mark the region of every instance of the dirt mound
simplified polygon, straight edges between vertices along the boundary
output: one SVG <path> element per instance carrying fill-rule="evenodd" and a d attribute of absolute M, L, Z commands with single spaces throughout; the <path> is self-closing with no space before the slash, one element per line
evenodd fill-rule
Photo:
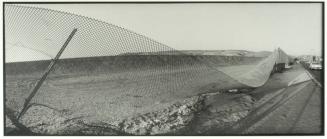
<path fill-rule="evenodd" d="M 241 50 L 181 50 L 177 51 L 170 51 L 152 52 L 148 52 L 130 53 L 124 53 L 120 55 L 136 55 L 134 54 L 141 55 L 182 55 L 180 54 L 188 55 L 199 56 L 204 55 L 223 56 L 235 56 L 254 57 L 265 57 L 269 56 L 272 52 L 266 51 L 255 52 L 251 51 Z"/>
<path fill-rule="evenodd" d="M 100 121 L 89 121 L 85 119 L 85 116 L 77 116 L 73 113 L 63 110 L 57 110 L 49 107 L 37 106 L 32 107 L 19 121 L 35 134 L 40 135 L 160 135 L 179 134 L 188 135 L 205 133 L 214 126 L 221 129 L 224 125 L 233 123 L 247 115 L 248 110 L 252 107 L 254 100 L 249 96 L 242 94 L 236 95 L 217 92 L 215 93 L 209 93 L 190 97 L 175 103 L 163 109 L 147 113 L 141 114 L 111 123 Z M 12 134 L 17 129 L 8 118 L 6 122 L 8 132 Z M 188 134 L 184 132 L 188 130 Z M 213 123 L 209 125 L 208 123 Z"/>
<path fill-rule="evenodd" d="M 149 69 L 154 70 L 160 70 L 160 68 L 170 68 L 172 69 L 176 67 L 193 68 L 202 67 L 204 66 L 211 67 L 253 64 L 263 59 L 259 57 L 252 57 L 230 56 L 215 56 L 205 55 L 201 56 L 181 55 L 121 55 L 119 56 L 95 57 L 83 58 L 63 59 L 59 60 L 57 64 L 54 69 L 50 75 L 75 74 L 90 74 L 107 73 L 127 71 L 145 70 Z M 50 62 L 51 61 L 36 61 L 32 62 L 24 62 L 6 63 L 5 67 L 6 71 L 6 75 L 25 75 L 38 74 L 43 73 L 46 69 Z"/>

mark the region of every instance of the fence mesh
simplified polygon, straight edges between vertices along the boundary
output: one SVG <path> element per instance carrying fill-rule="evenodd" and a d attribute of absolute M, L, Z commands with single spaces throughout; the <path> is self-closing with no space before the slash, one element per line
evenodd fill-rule
<path fill-rule="evenodd" d="M 5 40 L 6 84 L 6 106 L 17 113 L 22 109 L 25 100 L 50 63 L 62 46 L 73 29 L 78 30 L 64 51 L 58 62 L 38 91 L 31 103 L 41 104 L 49 108 L 68 111 L 72 118 L 80 117 L 84 122 L 93 123 L 101 122 L 112 123 L 137 114 L 142 114 L 161 109 L 188 97 L 205 93 L 214 92 L 218 90 L 234 88 L 249 87 L 242 81 L 251 82 L 251 80 L 242 80 L 218 68 L 231 65 L 258 64 L 263 58 L 257 57 L 222 56 L 210 55 L 194 55 L 181 52 L 149 38 L 118 26 L 87 17 L 69 13 L 40 8 L 19 5 L 5 4 Z M 36 108 L 23 117 L 23 123 L 28 126 L 38 121 L 42 111 Z M 264 71 L 270 73 L 272 69 L 269 65 Z M 274 59 L 270 64 L 277 61 Z"/>

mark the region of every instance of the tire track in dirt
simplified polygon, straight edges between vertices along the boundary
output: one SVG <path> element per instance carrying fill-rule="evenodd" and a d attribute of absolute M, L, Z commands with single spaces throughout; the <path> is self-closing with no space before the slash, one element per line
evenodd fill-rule
<path fill-rule="evenodd" d="M 317 84 L 316 84 L 311 93 L 305 102 L 304 105 L 300 111 L 300 113 L 296 118 L 295 122 L 294 122 L 289 130 L 289 133 L 292 133 L 295 128 L 296 124 L 300 121 L 300 119 L 302 116 L 309 103 L 315 92 L 317 88 Z"/>
<path fill-rule="evenodd" d="M 262 120 L 270 114 L 288 101 L 296 96 L 300 90 L 306 87 L 309 83 L 310 82 L 306 82 L 302 84 L 298 84 L 302 86 L 295 85 L 292 87 L 299 87 L 294 91 L 290 93 L 291 94 L 285 93 L 290 89 L 289 87 L 282 90 L 276 95 L 258 107 L 253 110 L 247 117 L 243 119 L 231 126 L 227 128 L 223 129 L 222 133 L 229 134 L 241 134 L 245 132 L 248 132 L 249 129 L 253 128 L 254 125 Z M 269 107 L 266 110 L 265 107 Z"/>
<path fill-rule="evenodd" d="M 249 127 L 242 130 L 241 132 L 247 134 L 252 134 L 250 133 L 256 130 L 254 129 L 256 129 L 264 123 L 261 123 L 266 121 L 264 120 L 268 120 L 270 116 L 274 116 L 271 114 L 273 114 L 278 110 L 284 106 L 285 106 L 286 103 L 290 102 L 300 95 L 302 96 L 304 95 L 302 89 L 307 88 L 309 84 L 313 83 L 311 82 L 307 82 L 307 85 L 304 86 L 297 89 L 289 95 L 289 97 L 284 98 L 286 99 L 281 100 L 274 106 L 268 110 L 263 114 L 259 116 L 259 117 L 252 126 L 250 124 Z M 305 98 L 304 103 L 301 103 L 300 106 L 301 108 L 305 107 L 306 103 L 306 101 L 311 98 L 309 98 L 311 94 L 307 95 L 309 96 L 305 96 Z M 299 121 L 295 120 L 294 119 L 293 123 L 297 123 Z M 298 110 L 297 109 L 292 112 L 298 112 Z M 288 124 L 285 124 L 286 128 Z M 285 132 L 285 133 L 289 133 L 291 132 Z M 313 90 L 315 90 L 314 87 Z M 279 113 L 275 113 L 277 114 L 279 114 Z M 283 134 L 284 132 L 282 133 L 280 134 Z M 289 92 L 284 92 L 287 93 Z"/>

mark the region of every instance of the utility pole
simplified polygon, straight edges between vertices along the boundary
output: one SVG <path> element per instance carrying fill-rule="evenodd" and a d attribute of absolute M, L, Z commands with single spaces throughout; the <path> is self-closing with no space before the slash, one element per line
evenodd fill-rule
<path fill-rule="evenodd" d="M 52 69 L 65 49 L 67 45 L 68 45 L 72 38 L 75 34 L 77 30 L 76 27 L 71 33 L 64 44 L 63 45 L 59 52 L 58 52 L 56 56 L 51 62 L 48 67 L 46 71 L 33 89 L 29 96 L 25 100 L 23 108 L 19 114 L 17 119 L 18 121 L 20 117 L 25 114 L 25 113 L 28 109 L 29 108 L 29 104 L 32 99 L 36 94 L 38 90 L 41 86 L 42 84 L 45 80 Z"/>

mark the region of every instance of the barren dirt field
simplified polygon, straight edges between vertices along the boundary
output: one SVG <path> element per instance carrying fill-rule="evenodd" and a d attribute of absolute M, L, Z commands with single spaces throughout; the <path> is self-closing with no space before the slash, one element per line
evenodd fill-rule
<path fill-rule="evenodd" d="M 162 72 L 152 71 L 144 71 L 134 72 L 135 75 L 128 75 L 128 73 L 98 74 L 100 75 L 68 76 L 52 77 L 47 80 L 39 91 L 38 95 L 34 98 L 34 102 L 41 103 L 59 109 L 66 109 L 77 115 L 85 116 L 92 121 L 102 121 L 111 122 L 124 119 L 128 117 L 149 112 L 167 107 L 172 104 L 183 99 L 200 94 L 209 92 L 216 89 L 224 89 L 243 86 L 223 73 L 217 74 L 217 71 L 197 71 L 193 70 L 185 71 L 178 71 L 167 70 Z M 8 102 L 15 101 L 14 105 L 9 105 L 17 110 L 22 107 L 22 103 L 29 93 L 31 85 L 38 77 L 24 77 L 17 79 L 11 76 L 7 76 L 7 95 Z M 17 92 L 16 88 L 22 89 Z"/>
<path fill-rule="evenodd" d="M 109 72 L 103 72 L 104 70 L 90 70 L 91 67 L 87 69 L 78 69 L 78 67 L 69 67 L 77 64 L 68 61 L 58 65 L 59 68 L 53 72 L 53 74 L 49 76 L 40 89 L 37 95 L 33 98 L 33 102 L 45 105 L 58 110 L 63 110 L 69 113 L 71 117 L 78 117 L 87 123 L 95 124 L 104 123 L 117 124 L 128 118 L 148 113 L 165 109 L 174 104 L 181 102 L 186 99 L 203 94 L 216 92 L 219 90 L 225 90 L 239 88 L 245 88 L 247 87 L 220 71 L 216 69 L 219 65 L 215 67 L 208 67 L 204 65 L 198 65 L 198 63 L 188 64 L 186 58 L 186 62 L 180 61 L 180 65 L 176 65 L 176 60 L 168 66 L 154 67 L 148 67 L 142 65 L 126 63 L 127 69 L 116 70 Z M 6 75 L 6 91 L 7 107 L 12 109 L 17 112 L 23 107 L 24 100 L 35 83 L 40 77 L 42 72 L 29 70 L 30 74 L 23 73 L 21 69 L 17 69 L 17 65 L 22 68 L 29 69 L 26 67 L 17 64 L 6 67 L 9 74 Z M 233 59 L 224 58 L 231 63 L 222 63 L 218 56 L 218 61 L 211 57 L 200 59 L 207 62 L 220 64 L 220 67 L 224 67 L 237 64 L 244 61 L 237 57 Z M 255 60 L 243 58 L 253 64 L 262 58 L 251 58 Z M 46 62 L 31 65 L 45 68 Z M 153 65 L 154 64 L 143 59 L 143 62 L 135 61 L 143 64 L 147 62 Z M 102 64 L 89 66 L 100 66 L 106 65 L 103 60 Z M 111 67 L 125 67 L 125 65 L 113 66 Z M 112 64 L 123 62 L 124 61 L 116 61 Z M 77 69 L 77 72 L 75 72 L 69 68 Z M 83 63 L 77 66 L 84 67 Z"/>
<path fill-rule="evenodd" d="M 123 135 L 127 134 L 136 135 L 207 135 L 234 134 L 238 132 L 227 132 L 221 129 L 229 127 L 249 115 L 257 105 L 273 92 L 269 93 L 264 91 L 286 87 L 289 82 L 304 72 L 303 68 L 296 68 L 286 72 L 272 76 L 263 87 L 255 89 L 241 83 L 234 78 L 252 70 L 262 58 L 243 59 L 222 57 L 227 60 L 235 60 L 235 63 L 222 63 L 220 58 L 215 66 L 210 67 L 196 63 L 171 64 L 167 66 L 150 67 L 151 65 L 142 66 L 140 60 L 133 64 L 127 63 L 114 67 L 128 67 L 109 71 L 96 66 L 108 65 L 104 60 L 97 65 L 92 65 L 86 69 L 78 68 L 87 66 L 72 67 L 77 63 L 64 61 L 46 80 L 31 102 L 41 105 L 34 106 L 24 115 L 20 121 L 35 133 L 49 135 Z M 40 77 L 42 72 L 35 70 L 30 70 L 25 73 L 19 73 L 28 63 L 16 64 L 7 66 L 6 83 L 6 107 L 18 113 L 22 107 L 25 99 L 36 82 Z M 47 67 L 41 65 L 44 63 L 33 63 L 29 66 Z M 7 130 L 14 128 L 7 118 Z M 203 58 L 212 64 L 214 58 Z M 238 60 L 243 62 L 247 60 L 246 64 L 239 64 Z M 75 68 L 79 72 L 73 72 Z M 70 65 L 72 69 L 67 69 Z"/>

